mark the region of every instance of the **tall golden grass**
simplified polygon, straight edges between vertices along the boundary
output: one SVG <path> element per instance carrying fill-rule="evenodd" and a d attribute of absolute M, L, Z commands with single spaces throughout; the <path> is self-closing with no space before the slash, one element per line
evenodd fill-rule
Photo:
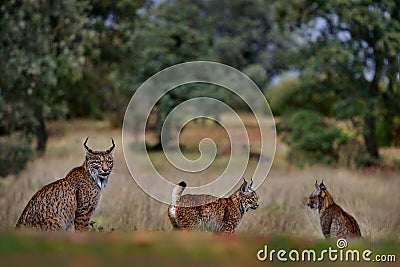
<path fill-rule="evenodd" d="M 271 171 L 263 184 L 257 191 L 260 198 L 260 208 L 246 214 L 237 232 L 265 235 L 287 235 L 303 238 L 323 238 L 319 225 L 319 217 L 316 211 L 310 210 L 306 205 L 306 198 L 312 192 L 315 180 L 323 180 L 337 203 L 356 218 L 359 223 L 363 236 L 373 240 L 381 240 L 400 235 L 400 200 L 399 196 L 400 178 L 397 171 L 380 171 L 368 172 L 317 165 L 301 169 L 286 163 L 284 159 L 285 147 L 278 142 L 277 152 Z M 12 175 L 0 180 L 0 231 L 12 231 L 19 216 L 32 195 L 44 185 L 65 176 L 70 169 L 81 164 L 84 160 L 83 141 L 89 135 L 89 146 L 97 150 L 109 148 L 111 136 L 116 142 L 115 169 L 103 193 L 101 202 L 93 217 L 94 228 L 105 231 L 157 231 L 170 231 L 171 227 L 167 215 L 167 206 L 153 199 L 141 190 L 131 177 L 123 157 L 120 129 L 111 129 L 108 123 L 101 121 L 74 121 L 61 123 L 50 123 L 50 130 L 51 135 L 46 153 L 33 161 L 19 175 Z M 157 161 L 158 157 L 155 153 L 152 160 Z M 159 159 L 157 163 L 162 165 L 163 160 Z M 144 170 L 142 175 L 150 175 Z"/>

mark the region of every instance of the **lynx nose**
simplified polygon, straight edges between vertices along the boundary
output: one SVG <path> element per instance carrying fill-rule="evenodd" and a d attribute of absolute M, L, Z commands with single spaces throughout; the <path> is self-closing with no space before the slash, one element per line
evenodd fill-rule
<path fill-rule="evenodd" d="M 102 172 L 99 174 L 102 176 L 108 176 L 111 172 L 112 171 L 108 169 L 104 170 L 106 169 L 102 169 Z"/>
<path fill-rule="evenodd" d="M 256 210 L 258 208 L 259 204 L 255 204 L 251 206 L 250 207 L 251 210 Z"/>

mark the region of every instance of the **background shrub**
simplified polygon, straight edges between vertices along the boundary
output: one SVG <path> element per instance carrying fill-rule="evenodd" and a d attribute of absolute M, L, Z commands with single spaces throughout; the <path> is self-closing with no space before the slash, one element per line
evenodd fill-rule
<path fill-rule="evenodd" d="M 300 165 L 307 163 L 313 164 L 314 163 L 321 162 L 327 164 L 337 163 L 339 158 L 338 149 L 341 145 L 345 144 L 347 140 L 345 133 L 334 125 L 323 121 L 323 117 L 319 114 L 313 111 L 307 110 L 300 110 L 284 118 L 278 125 L 278 131 L 283 134 L 283 141 L 290 147 L 288 155 L 288 159 L 292 162 L 295 162 Z"/>
<path fill-rule="evenodd" d="M 9 144 L 1 141 L 0 158 L 0 177 L 4 177 L 11 173 L 17 173 L 24 168 L 28 161 L 32 155 L 32 150 L 29 145 L 13 144 Z"/>

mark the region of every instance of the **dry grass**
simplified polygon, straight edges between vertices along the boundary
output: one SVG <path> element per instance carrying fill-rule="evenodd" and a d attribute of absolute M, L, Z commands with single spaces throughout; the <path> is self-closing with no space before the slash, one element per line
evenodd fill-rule
<path fill-rule="evenodd" d="M 266 235 L 274 235 L 285 234 L 296 237 L 310 238 L 322 238 L 319 225 L 317 212 L 310 210 L 305 204 L 306 198 L 311 192 L 316 179 L 323 179 L 338 204 L 351 214 L 358 220 L 363 235 L 373 240 L 380 240 L 395 236 L 400 237 L 400 199 L 398 195 L 400 180 L 397 173 L 393 171 L 367 172 L 338 169 L 322 166 L 307 167 L 303 169 L 288 165 L 283 159 L 284 147 L 279 143 L 274 163 L 268 178 L 257 191 L 260 197 L 260 207 L 255 211 L 246 214 L 238 232 Z M 52 123 L 48 149 L 45 155 L 30 163 L 26 169 L 17 176 L 11 176 L 0 180 L 0 231 L 11 231 L 24 207 L 34 193 L 44 185 L 64 176 L 71 168 L 82 164 L 84 155 L 82 141 L 89 135 L 89 146 L 99 150 L 109 147 L 111 136 L 116 142 L 115 169 L 103 194 L 101 202 L 93 217 L 97 228 L 101 227 L 106 231 L 131 231 L 135 230 L 144 231 L 164 230 L 169 231 L 171 227 L 167 217 L 167 206 L 149 197 L 139 188 L 131 177 L 125 163 L 121 147 L 121 130 L 111 129 L 107 123 L 99 121 L 75 121 L 64 123 Z M 152 157 L 156 160 L 160 159 L 155 153 Z M 189 132 L 194 141 L 194 132 Z M 143 171 L 144 176 L 150 174 Z"/>

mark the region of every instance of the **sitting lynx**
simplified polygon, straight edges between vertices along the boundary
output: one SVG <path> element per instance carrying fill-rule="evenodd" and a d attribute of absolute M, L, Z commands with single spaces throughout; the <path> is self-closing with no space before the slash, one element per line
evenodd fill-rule
<path fill-rule="evenodd" d="M 361 234 L 359 226 L 357 222 L 351 215 L 346 212 L 338 205 L 334 201 L 332 197 L 326 188 L 323 182 L 318 186 L 316 181 L 315 187 L 315 191 L 309 196 L 307 205 L 312 209 L 318 209 L 320 216 L 320 220 L 321 228 L 325 238 L 333 237 L 342 238 L 356 238 L 361 237 Z"/>
<path fill-rule="evenodd" d="M 181 195 L 186 186 L 186 182 L 180 182 L 173 191 L 172 196 L 172 202 L 168 209 L 168 215 L 174 229 L 195 230 L 202 230 L 226 233 L 234 233 L 236 228 L 239 226 L 244 215 L 249 209 L 255 210 L 258 206 L 258 196 L 251 188 L 253 181 L 248 184 L 245 180 L 240 188 L 228 198 L 219 198 L 209 195 Z"/>
<path fill-rule="evenodd" d="M 113 167 L 113 152 L 116 145 L 112 139 L 112 147 L 105 151 L 93 151 L 86 145 L 88 138 L 84 143 L 85 155 L 85 160 L 82 166 L 73 169 L 63 178 L 45 186 L 33 196 L 25 208 L 17 223 L 16 228 L 21 228 L 45 231 L 70 230 L 74 229 L 79 231 L 88 230 L 90 218 L 99 203 L 101 194 L 101 189 L 105 187 Z"/>

